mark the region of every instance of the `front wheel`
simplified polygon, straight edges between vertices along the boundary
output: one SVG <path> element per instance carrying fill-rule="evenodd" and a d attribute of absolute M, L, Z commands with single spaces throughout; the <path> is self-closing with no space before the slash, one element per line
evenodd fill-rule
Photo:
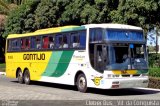
<path fill-rule="evenodd" d="M 85 93 L 87 90 L 87 82 L 86 78 L 84 74 L 79 74 L 78 78 L 77 79 L 77 87 L 79 91 Z"/>
<path fill-rule="evenodd" d="M 24 73 L 24 80 L 25 84 L 29 85 L 31 81 L 30 80 L 30 74 L 28 70 L 27 69 Z"/>

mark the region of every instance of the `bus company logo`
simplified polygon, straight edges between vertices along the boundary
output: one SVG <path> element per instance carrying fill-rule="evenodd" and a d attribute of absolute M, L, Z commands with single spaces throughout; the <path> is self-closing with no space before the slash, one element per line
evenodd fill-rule
<path fill-rule="evenodd" d="M 43 53 L 41 54 L 24 54 L 23 57 L 24 60 L 45 60 L 45 54 Z"/>
<path fill-rule="evenodd" d="M 79 56 L 73 55 L 74 58 L 85 58 L 85 56 L 80 56 L 82 55 Z"/>
<path fill-rule="evenodd" d="M 123 70 L 122 69 L 121 74 L 127 74 L 127 70 Z"/>
<path fill-rule="evenodd" d="M 93 79 L 92 80 L 96 86 L 99 86 L 100 84 L 100 80 L 103 78 L 101 77 L 96 77 Z"/>

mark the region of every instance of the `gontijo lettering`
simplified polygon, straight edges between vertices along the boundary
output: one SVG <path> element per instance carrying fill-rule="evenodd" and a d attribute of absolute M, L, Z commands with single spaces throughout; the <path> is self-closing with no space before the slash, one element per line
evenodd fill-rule
<path fill-rule="evenodd" d="M 24 54 L 23 57 L 24 60 L 45 60 L 45 54 L 43 53 L 41 54 Z"/>

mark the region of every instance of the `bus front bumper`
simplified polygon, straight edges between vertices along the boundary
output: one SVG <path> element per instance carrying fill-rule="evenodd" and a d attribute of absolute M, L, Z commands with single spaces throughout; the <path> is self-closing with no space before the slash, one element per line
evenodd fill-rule
<path fill-rule="evenodd" d="M 143 78 L 137 77 L 139 78 L 122 78 L 108 79 L 102 79 L 101 84 L 100 85 L 102 89 L 112 89 L 127 88 L 142 87 L 147 87 L 148 85 L 149 80 L 148 77 L 141 77 Z"/>

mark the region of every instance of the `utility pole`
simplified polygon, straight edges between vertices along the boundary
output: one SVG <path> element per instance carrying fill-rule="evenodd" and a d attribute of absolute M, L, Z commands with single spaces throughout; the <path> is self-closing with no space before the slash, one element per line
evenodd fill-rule
<path fill-rule="evenodd" d="M 158 53 L 158 31 L 156 27 L 154 27 L 154 29 L 156 33 L 156 60 L 158 57 L 157 58 Z"/>

